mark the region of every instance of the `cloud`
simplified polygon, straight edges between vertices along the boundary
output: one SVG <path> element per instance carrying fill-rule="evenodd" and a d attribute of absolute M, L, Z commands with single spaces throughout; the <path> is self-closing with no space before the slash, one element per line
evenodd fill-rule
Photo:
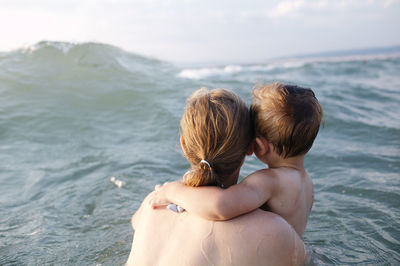
<path fill-rule="evenodd" d="M 296 16 L 310 14 L 310 12 L 321 11 L 328 11 L 332 12 L 337 11 L 344 11 L 357 10 L 365 8 L 372 9 L 385 9 L 389 7 L 400 3 L 400 0 L 387 0 L 383 1 L 377 0 L 342 0 L 338 1 L 320 0 L 288 0 L 280 2 L 266 13 L 268 17 L 273 18 L 277 18 L 289 16 Z"/>
<path fill-rule="evenodd" d="M 258 0 L 249 2 L 238 0 L 232 0 L 228 6 L 224 1 L 202 0 L 61 0 L 57 1 L 47 0 L 0 0 L 0 36 L 6 36 L 0 43 L 0 51 L 13 49 L 43 40 L 79 42 L 93 41 L 113 44 L 130 51 L 172 61 L 189 62 L 213 60 L 229 61 L 236 60 L 248 61 L 277 56 L 298 53 L 365 46 L 380 46 L 398 44 L 399 0 L 280 0 L 268 1 Z"/>
<path fill-rule="evenodd" d="M 281 2 L 274 8 L 270 11 L 268 15 L 271 17 L 279 17 L 294 13 L 295 12 L 305 5 L 305 1 L 301 0 L 296 0 L 294 1 L 285 1 Z"/>
<path fill-rule="evenodd" d="M 386 0 L 384 3 L 384 7 L 387 8 L 393 5 L 398 4 L 400 3 L 400 0 Z"/>

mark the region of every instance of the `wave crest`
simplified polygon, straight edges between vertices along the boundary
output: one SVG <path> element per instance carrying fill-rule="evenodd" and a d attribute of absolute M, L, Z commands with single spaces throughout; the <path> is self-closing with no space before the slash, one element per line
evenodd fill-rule
<path fill-rule="evenodd" d="M 149 58 L 125 51 L 115 46 L 99 43 L 90 42 L 84 43 L 56 42 L 50 41 L 42 41 L 33 45 L 10 52 L 1 54 L 0 64 L 5 64 L 6 67 L 12 68 L 20 66 L 27 70 L 28 67 L 30 73 L 35 72 L 45 73 L 50 71 L 53 75 L 55 71 L 68 71 L 78 68 L 79 70 L 90 69 L 97 69 L 122 70 L 137 73 L 143 72 L 150 67 L 153 70 L 157 70 L 162 62 L 155 59 Z"/>

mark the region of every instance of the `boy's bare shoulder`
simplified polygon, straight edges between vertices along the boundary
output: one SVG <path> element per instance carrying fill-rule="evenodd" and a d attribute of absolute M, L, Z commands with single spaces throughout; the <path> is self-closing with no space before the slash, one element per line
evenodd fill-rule
<path fill-rule="evenodd" d="M 268 178 L 274 178 L 279 176 L 277 171 L 274 170 L 276 169 L 266 168 L 265 169 L 261 169 L 254 172 L 249 175 L 244 179 L 246 179 L 253 178 L 251 179 Z"/>
<path fill-rule="evenodd" d="M 309 177 L 307 172 L 303 169 L 304 170 L 299 170 L 291 168 L 288 168 L 280 167 L 278 168 L 272 168 L 262 169 L 255 172 L 253 174 L 266 177 L 283 179 L 287 178 L 288 179 L 308 179 Z"/>
<path fill-rule="evenodd" d="M 258 170 L 252 173 L 242 180 L 244 181 L 240 182 L 246 184 L 260 184 L 260 185 L 264 184 L 269 186 L 274 184 L 278 182 L 279 174 L 280 173 L 272 169 L 267 168 L 265 169 Z"/>
<path fill-rule="evenodd" d="M 305 183 L 309 183 L 309 178 L 308 174 L 304 171 L 305 172 L 297 171 L 292 169 L 274 168 L 267 168 L 265 169 L 257 170 L 245 178 L 242 182 L 249 184 L 257 184 L 261 186 L 264 185 L 269 186 L 273 186 L 277 189 L 281 188 L 287 191 L 289 187 L 295 189 L 302 186 Z"/>
<path fill-rule="evenodd" d="M 279 182 L 280 184 L 279 178 L 276 172 L 275 171 L 271 171 L 271 169 L 262 169 L 252 173 L 242 180 L 241 184 L 248 187 L 253 189 L 253 191 L 257 191 L 263 194 L 265 198 L 265 195 L 268 195 L 267 198 L 270 198 L 275 192 L 279 190 Z"/>

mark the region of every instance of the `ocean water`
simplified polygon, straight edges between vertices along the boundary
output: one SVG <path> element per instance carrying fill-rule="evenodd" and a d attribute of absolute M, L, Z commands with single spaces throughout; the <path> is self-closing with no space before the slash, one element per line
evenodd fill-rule
<path fill-rule="evenodd" d="M 306 159 L 306 166 L 315 185 L 315 202 L 304 237 L 311 257 L 310 265 L 400 265 L 400 55 L 392 52 L 373 54 L 283 59 L 264 63 L 235 65 L 180 66 L 133 54 L 109 45 L 93 43 L 76 44 L 51 42 L 42 42 L 32 46 L 0 54 L 0 265 L 121 265 L 127 260 L 133 235 L 129 220 L 144 198 L 156 184 L 180 178 L 189 166 L 179 149 L 179 121 L 185 105 L 185 99 L 195 90 L 203 86 L 211 88 L 221 87 L 233 90 L 249 103 L 251 89 L 255 83 L 268 83 L 278 81 L 313 88 L 324 109 L 324 126 Z M 241 172 L 241 178 L 264 166 L 255 158 L 249 156 Z"/>

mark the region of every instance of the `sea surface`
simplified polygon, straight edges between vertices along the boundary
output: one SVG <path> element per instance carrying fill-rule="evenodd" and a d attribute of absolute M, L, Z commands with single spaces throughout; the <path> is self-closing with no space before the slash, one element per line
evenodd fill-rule
<path fill-rule="evenodd" d="M 210 88 L 230 88 L 249 104 L 251 88 L 257 83 L 283 82 L 313 88 L 324 109 L 324 125 L 306 159 L 306 166 L 315 185 L 315 202 L 304 237 L 311 257 L 310 264 L 321 265 L 400 265 L 400 53 L 391 51 L 362 54 L 288 58 L 253 64 L 218 64 L 182 66 L 130 53 L 116 47 L 97 43 L 80 43 L 39 42 L 35 45 L 0 54 L 0 265 L 123 265 L 129 254 L 133 233 L 130 224 L 131 215 L 136 211 L 142 200 L 156 184 L 179 179 L 189 167 L 179 148 L 179 122 L 185 106 L 185 99 L 195 90 L 203 86 Z M 248 157 L 241 172 L 241 178 L 264 166 L 254 157 Z"/>

